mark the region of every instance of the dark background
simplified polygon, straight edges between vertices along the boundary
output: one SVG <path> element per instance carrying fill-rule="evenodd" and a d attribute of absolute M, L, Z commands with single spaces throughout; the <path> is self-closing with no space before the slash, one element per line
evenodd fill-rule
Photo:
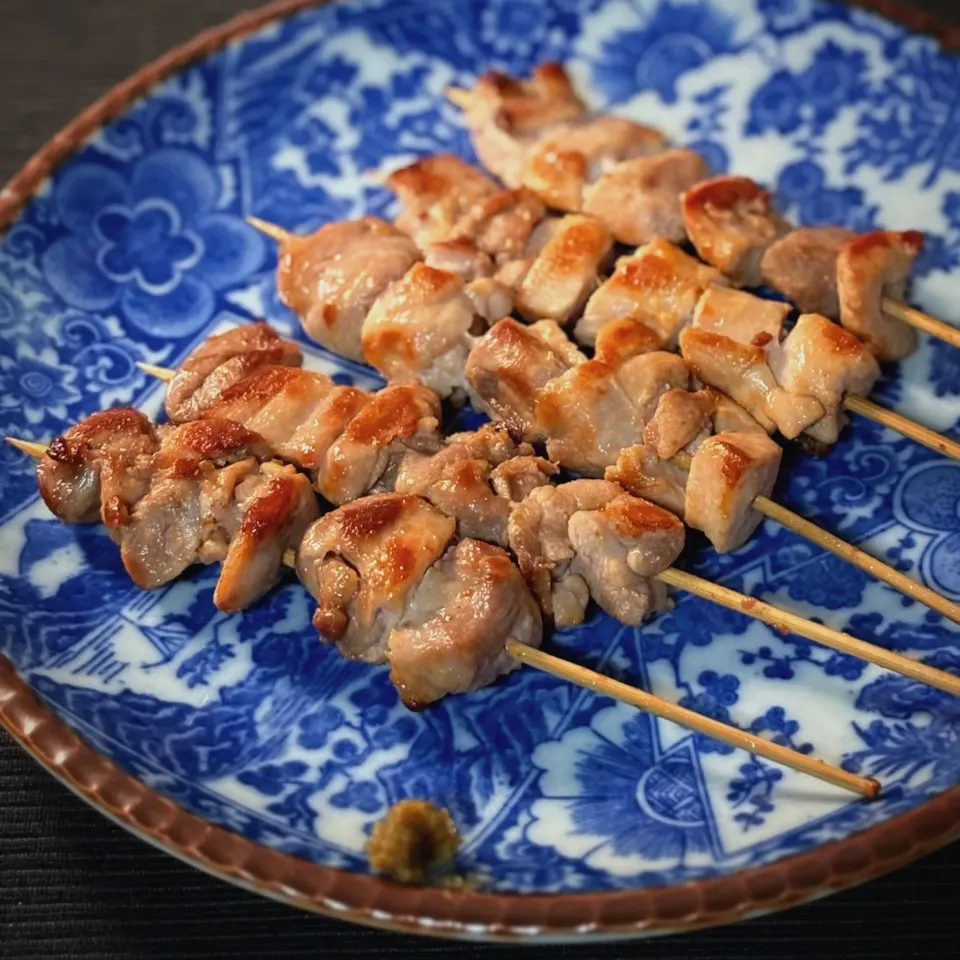
<path fill-rule="evenodd" d="M 385 934 L 298 912 L 218 882 L 131 837 L 70 794 L 0 732 L 0 958 L 163 958 L 368 957 L 383 958 L 438 957 L 620 958 L 635 957 L 717 960 L 778 958 L 841 958 L 845 960 L 957 957 L 959 944 L 960 845 L 954 845 L 903 871 L 860 888 L 774 917 L 683 937 L 589 947 L 501 948 L 457 944 Z M 0 185 L 77 111 L 164 50 L 256 3 L 229 0 L 0 0 Z M 958 0 L 930 0 L 912 5 L 960 24 Z"/>

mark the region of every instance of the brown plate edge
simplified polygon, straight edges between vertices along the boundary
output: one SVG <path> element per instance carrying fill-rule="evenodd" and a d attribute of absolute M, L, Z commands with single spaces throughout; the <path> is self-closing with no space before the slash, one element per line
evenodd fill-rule
<path fill-rule="evenodd" d="M 478 893 L 403 886 L 385 879 L 326 867 L 269 849 L 201 819 L 130 776 L 89 746 L 41 701 L 7 658 L 0 654 L 0 724 L 53 775 L 110 818 L 176 856 L 220 878 L 287 903 L 336 918 L 406 933 L 511 941 L 519 939 L 553 940 L 576 936 L 625 936 L 695 930 L 789 907 L 886 874 L 960 837 L 960 785 L 883 824 L 772 864 L 719 878 L 625 892 L 542 895 Z M 41 148 L 0 192 L 0 235 L 12 223 L 43 181 L 99 128 L 117 116 L 162 80 L 265 24 L 329 0 L 276 0 L 203 32 L 150 63 L 86 109 Z M 854 4 L 935 37 L 948 50 L 960 50 L 960 29 L 894 0 L 854 0 Z"/>

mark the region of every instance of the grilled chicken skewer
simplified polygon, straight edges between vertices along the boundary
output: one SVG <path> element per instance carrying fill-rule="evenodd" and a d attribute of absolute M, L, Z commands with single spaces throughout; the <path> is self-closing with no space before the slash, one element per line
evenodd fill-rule
<path fill-rule="evenodd" d="M 745 178 L 721 177 L 696 187 L 706 173 L 690 177 L 694 163 L 669 156 L 690 151 L 668 151 L 660 133 L 624 118 L 589 115 L 561 65 L 549 62 L 536 68 L 529 80 L 519 80 L 492 71 L 479 78 L 472 92 L 450 87 L 447 97 L 462 108 L 477 153 L 484 165 L 512 188 L 524 187 L 555 209 L 588 212 L 602 219 L 621 243 L 643 243 L 655 235 L 679 242 L 687 230 L 703 258 L 712 263 L 710 240 L 701 244 L 691 231 L 691 206 L 706 198 L 716 201 L 713 236 L 720 242 L 713 248 L 723 259 L 731 258 L 732 275 L 742 281 L 783 278 L 774 256 L 762 270 L 762 250 L 787 233 L 779 254 L 788 255 L 789 274 L 797 273 L 796 252 L 808 260 L 805 277 L 814 277 L 817 262 L 828 265 L 844 245 L 836 273 L 852 294 L 838 303 L 841 322 L 866 338 L 882 359 L 894 359 L 912 350 L 914 337 L 907 324 L 960 347 L 960 330 L 902 303 L 903 279 L 923 240 L 917 233 L 877 233 L 858 247 L 856 239 L 831 227 L 790 237 L 783 219 L 771 219 L 768 195 Z M 668 205 L 674 218 L 672 230 L 651 216 L 649 207 L 653 203 Z M 670 172 L 651 180 L 647 169 L 658 161 Z M 679 193 L 689 192 L 682 211 L 679 205 Z M 664 187 L 664 183 L 678 186 L 673 197 Z M 734 205 L 747 217 L 729 216 Z M 801 291 L 811 288 L 808 280 L 800 280 Z"/>
<path fill-rule="evenodd" d="M 388 630 L 378 618 L 371 624 L 380 655 L 373 660 L 390 662 L 390 676 L 405 704 L 417 710 L 447 695 L 479 689 L 520 665 L 528 665 L 769 760 L 872 799 L 880 793 L 880 782 L 852 774 L 808 755 L 722 723 L 539 650 L 542 634 L 539 609 L 504 550 L 469 538 L 452 545 L 452 523 L 426 501 L 416 497 L 390 494 L 368 497 L 315 521 L 307 531 L 298 557 L 289 549 L 281 554 L 284 564 L 294 566 L 320 605 L 314 619 L 322 634 L 336 634 L 342 643 L 355 642 L 360 635 L 351 617 L 369 621 L 371 609 L 386 591 L 390 594 L 387 604 Z M 419 563 L 413 573 L 407 563 L 395 563 L 386 579 L 366 557 L 366 567 L 345 565 L 339 557 L 375 544 L 389 555 L 408 552 L 415 537 Z M 69 478 L 59 477 L 57 505 L 78 508 L 83 519 L 88 517 L 92 487 L 88 477 L 72 485 Z M 144 434 L 135 411 L 118 410 L 93 415 L 104 425 L 113 417 L 112 438 L 116 447 L 119 433 Z M 12 439 L 16 447 L 41 458 L 41 469 L 49 472 L 47 447 Z M 128 443 L 119 444 L 125 455 L 132 451 Z M 364 643 L 364 653 L 371 654 L 371 644 Z M 404 526 L 412 520 L 416 534 Z"/>
<path fill-rule="evenodd" d="M 631 318 L 648 328 L 642 336 L 673 348 L 683 327 L 694 318 L 697 301 L 712 287 L 729 285 L 719 266 L 737 275 L 764 270 L 768 284 L 786 289 L 804 311 L 837 317 L 839 308 L 836 278 L 838 251 L 853 235 L 836 227 L 794 231 L 779 239 L 764 254 L 765 244 L 780 235 L 782 222 L 769 205 L 769 195 L 746 178 L 720 177 L 693 188 L 688 194 L 701 194 L 698 201 L 680 205 L 691 234 L 717 266 L 704 265 L 660 237 L 619 260 L 612 277 L 600 284 L 593 265 L 575 259 L 551 270 L 557 289 L 591 290 L 574 332 L 579 343 L 593 347 L 600 327 L 616 319 L 615 336 L 637 339 L 641 331 L 625 322 Z M 480 242 L 499 265 L 495 276 L 503 280 L 523 275 L 530 257 L 516 259 L 516 245 L 492 242 L 505 234 L 484 229 L 484 214 L 470 205 L 480 203 L 481 211 L 496 209 L 501 220 L 520 208 L 529 211 L 531 194 L 523 188 L 508 191 L 456 156 L 440 155 L 424 158 L 388 176 L 387 183 L 400 199 L 404 209 L 396 221 L 424 251 L 452 245 L 463 251 Z M 814 452 L 833 441 L 839 424 L 838 408 L 865 416 L 953 459 L 960 459 L 960 444 L 864 398 L 880 370 L 863 360 L 861 374 L 843 385 L 839 396 L 809 395 L 822 367 L 829 368 L 837 351 L 831 340 L 846 341 L 825 333 L 804 356 L 805 377 L 789 385 L 792 395 L 801 387 L 812 422 L 823 405 L 834 411 L 819 423 L 801 424 Z M 914 336 L 908 327 L 887 323 L 879 306 L 880 283 L 901 284 L 907 268 L 893 253 L 906 235 L 879 232 L 854 239 L 843 258 L 849 279 L 843 287 L 845 301 L 853 301 L 848 324 L 863 339 L 893 343 Z M 729 393 L 732 373 L 738 386 L 767 361 L 751 355 L 728 337 L 702 345 L 724 376 L 714 384 Z M 743 292 L 716 293 L 715 301 L 742 315 L 750 310 L 783 319 L 788 311 L 781 305 Z M 769 390 L 780 392 L 774 368 L 763 371 Z M 547 319 L 571 319 L 562 309 Z M 757 345 L 746 342 L 749 353 L 757 354 Z M 761 422 L 769 422 L 764 414 L 751 409 Z M 483 203 L 475 199 L 484 183 Z M 541 293 L 540 299 L 548 304 L 554 299 Z M 571 298 L 559 298 L 565 309 Z"/>
<path fill-rule="evenodd" d="M 224 479 L 211 462 L 192 459 L 183 437 L 203 438 L 203 453 L 223 458 L 224 432 L 232 437 L 230 451 L 264 444 L 242 426 L 209 419 L 174 428 L 178 443 L 168 442 L 150 462 L 139 451 L 151 427 L 138 412 L 123 409 L 92 415 L 47 447 L 7 438 L 22 451 L 41 457 L 37 475 L 50 508 L 66 522 L 86 522 L 101 517 L 121 544 L 128 570 L 140 586 L 156 586 L 175 577 L 191 563 L 226 558 L 215 598 L 231 597 L 221 608 L 235 610 L 263 594 L 305 524 L 316 514 L 316 503 L 303 476 L 284 466 L 276 471 L 289 486 L 252 501 L 267 505 L 224 547 L 233 530 L 221 506 L 238 487 L 231 487 L 244 461 Z M 559 623 L 579 622 L 590 593 L 610 615 L 637 626 L 650 612 L 668 607 L 664 586 L 680 588 L 769 624 L 960 696 L 959 678 L 669 566 L 683 548 L 683 525 L 670 513 L 605 480 L 577 480 L 563 484 L 538 487 L 511 509 L 510 543 L 524 577 L 544 611 Z M 452 610 L 442 612 L 427 597 L 484 597 L 505 590 L 485 616 L 491 620 L 500 602 L 526 625 L 516 634 L 531 639 L 526 601 L 517 600 L 513 574 L 480 576 L 485 565 L 502 568 L 501 553 L 479 544 L 446 565 L 455 571 L 433 577 L 436 586 L 409 612 L 402 599 L 450 545 L 457 523 L 428 501 L 411 495 L 389 494 L 363 498 L 315 521 L 299 543 L 297 570 L 321 605 L 313 623 L 350 658 L 381 662 L 396 625 L 452 624 Z M 466 690 L 464 677 L 494 677 L 507 662 L 481 623 L 464 627 L 466 666 L 456 667 L 456 642 L 446 627 L 440 645 L 452 659 L 432 681 L 434 694 L 448 681 L 451 693 Z M 199 495 L 167 482 L 170 463 L 175 477 L 206 485 Z M 409 679 L 407 701 L 422 705 L 430 698 Z M 159 475 L 142 497 L 142 480 L 151 465 Z M 470 568 L 479 579 L 464 587 Z M 497 630 L 501 644 L 510 631 Z"/>
<path fill-rule="evenodd" d="M 629 485 L 631 490 L 683 515 L 686 477 L 664 462 L 688 445 L 694 454 L 705 430 L 757 428 L 749 416 L 732 417 L 737 405 L 706 395 L 688 395 L 690 368 L 678 357 L 655 348 L 685 322 L 691 305 L 725 293 L 737 298 L 751 295 L 708 285 L 710 271 L 663 240 L 641 250 L 591 296 L 578 328 L 584 338 L 593 334 L 597 355 L 589 362 L 553 321 L 538 321 L 527 328 L 511 320 L 500 321 L 479 340 L 457 322 L 453 351 L 445 352 L 440 377 L 446 389 L 470 392 L 480 408 L 530 441 L 546 441 L 550 457 L 569 469 L 597 477 L 616 464 L 622 468 L 610 478 Z M 812 315 L 784 342 L 798 349 L 783 351 L 798 393 L 792 396 L 777 385 L 761 348 L 749 341 L 745 347 L 711 330 L 686 331 L 697 376 L 729 390 L 731 373 L 737 396 L 771 427 L 777 422 L 766 416 L 766 406 L 778 412 L 783 430 L 815 430 L 817 441 L 835 441 L 840 425 L 839 401 L 844 392 L 869 389 L 877 372 L 876 362 L 857 340 L 823 318 Z M 713 443 L 703 454 L 700 463 L 712 465 L 705 476 L 698 470 L 690 493 L 698 504 L 719 496 L 726 510 L 697 509 L 685 519 L 704 530 L 719 550 L 735 549 L 751 534 L 761 516 L 748 506 L 760 495 L 759 509 L 897 589 L 960 623 L 960 607 L 909 577 L 768 500 L 779 464 L 780 448 L 766 438 L 754 437 L 745 453 L 744 442 Z M 400 303 L 404 321 L 390 345 L 399 362 L 380 367 L 389 376 L 396 374 L 437 384 L 429 362 L 410 363 L 410 357 L 426 358 L 432 350 L 417 352 L 413 330 L 439 330 L 451 308 L 443 299 L 439 308 L 395 292 L 405 278 L 390 286 L 381 299 Z M 618 317 L 624 302 L 646 297 L 649 287 L 677 293 L 643 316 L 655 316 L 660 327 L 652 331 L 633 314 Z M 284 245 L 280 273 L 319 274 L 298 260 L 310 257 L 309 240 Z M 761 333 L 773 344 L 785 313 L 782 305 L 757 300 L 774 318 L 746 324 L 751 339 Z M 819 340 L 831 368 L 812 378 L 802 376 L 810 363 L 810 345 Z M 455 311 L 471 313 L 466 296 L 457 293 Z M 305 295 L 300 308 L 318 314 L 317 301 Z M 452 356 L 459 362 L 466 353 L 465 368 L 456 378 Z M 620 451 L 635 448 L 624 466 L 618 463 Z M 714 319 L 713 327 L 732 332 Z"/>

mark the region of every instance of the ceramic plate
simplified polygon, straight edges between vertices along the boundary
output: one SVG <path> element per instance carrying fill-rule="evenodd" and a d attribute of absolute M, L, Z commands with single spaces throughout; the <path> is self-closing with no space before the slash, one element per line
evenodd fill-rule
<path fill-rule="evenodd" d="M 304 590 L 291 580 L 241 616 L 220 615 L 210 601 L 215 572 L 198 570 L 160 591 L 135 590 L 102 529 L 60 525 L 38 499 L 31 461 L 5 446 L 0 454 L 0 703 L 5 723 L 42 761 L 119 820 L 207 869 L 307 907 L 393 928 L 485 938 L 566 938 L 684 929 L 798 902 L 879 873 L 950 839 L 960 822 L 960 702 L 935 691 L 678 593 L 674 611 L 637 630 L 600 616 L 552 638 L 551 650 L 717 718 L 883 781 L 882 799 L 872 804 L 525 668 L 483 692 L 448 699 L 421 715 L 404 710 L 383 670 L 347 662 L 317 642 Z M 315 8 L 289 3 L 199 38 L 112 93 L 48 146 L 0 197 L 0 375 L 0 432 L 43 441 L 101 406 L 133 404 L 158 413 L 162 390 L 134 367 L 137 359 L 173 366 L 210 332 L 263 316 L 293 335 L 298 326 L 275 297 L 273 248 L 243 222 L 249 213 L 303 232 L 331 220 L 392 210 L 373 172 L 443 149 L 470 156 L 468 137 L 442 90 L 496 66 L 523 75 L 544 58 L 565 61 L 593 104 L 645 121 L 703 152 L 715 169 L 742 172 L 773 185 L 787 214 L 801 223 L 922 229 L 928 237 L 913 297 L 931 313 L 957 321 L 960 254 L 960 62 L 927 38 L 865 11 L 813 2 L 686 0 L 363 0 Z M 781 501 L 960 600 L 960 465 L 860 419 L 826 460 L 790 454 L 776 493 Z M 956 627 L 769 521 L 744 549 L 723 557 L 692 542 L 681 566 L 949 671 L 960 672 Z M 465 838 L 458 866 L 475 889 L 460 893 L 404 888 L 368 875 L 363 849 L 370 826 L 394 801 L 415 795 L 449 807 Z M 954 437 L 960 420 L 959 354 L 926 339 L 913 357 L 886 372 L 878 399 Z M 367 386 L 378 382 L 370 371 L 308 347 L 313 365 Z"/>

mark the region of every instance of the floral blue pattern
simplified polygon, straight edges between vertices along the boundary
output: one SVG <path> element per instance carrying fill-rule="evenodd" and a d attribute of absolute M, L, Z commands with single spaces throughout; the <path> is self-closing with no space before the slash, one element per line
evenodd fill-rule
<path fill-rule="evenodd" d="M 680 593 L 675 608 L 641 629 L 624 628 L 601 615 L 551 641 L 566 656 L 757 734 L 881 778 L 885 791 L 876 804 L 853 802 L 797 775 L 530 670 L 519 671 L 492 687 L 412 715 L 403 708 L 383 671 L 344 661 L 315 639 L 303 590 L 287 583 L 240 617 L 224 617 L 211 606 L 214 572 L 202 570 L 151 594 L 134 590 L 103 530 L 59 525 L 38 500 L 29 460 L 3 444 L 0 454 L 0 650 L 66 720 L 100 750 L 189 809 L 276 849 L 347 869 L 366 870 L 362 848 L 373 821 L 402 796 L 424 796 L 450 808 L 465 837 L 459 866 L 484 888 L 525 891 L 615 890 L 730 873 L 843 837 L 910 809 L 960 780 L 956 700 Z M 714 169 L 742 170 L 773 186 L 786 213 L 802 223 L 917 226 L 929 236 L 914 292 L 932 311 L 957 319 L 949 273 L 960 266 L 960 125 L 954 115 L 960 60 L 866 13 L 810 0 L 430 0 L 360 0 L 307 11 L 252 35 L 165 83 L 90 139 L 33 199 L 0 243 L 0 431 L 41 440 L 101 405 L 131 403 L 158 412 L 161 388 L 138 373 L 136 360 L 174 363 L 210 332 L 261 315 L 294 334 L 295 320 L 276 298 L 271 250 L 242 220 L 251 213 L 299 230 L 362 212 L 390 214 L 392 200 L 370 173 L 440 149 L 471 155 L 460 119 L 441 91 L 492 67 L 524 72 L 545 58 L 568 60 L 596 104 L 613 104 L 703 152 Z M 861 419 L 824 460 L 787 450 L 778 498 L 954 597 L 960 597 L 960 468 Z M 955 631 L 940 618 L 770 522 L 743 549 L 721 557 L 692 541 L 680 562 L 693 571 L 960 674 Z M 928 342 L 877 388 L 883 400 L 955 436 L 960 428 L 960 379 L 951 349 Z M 368 370 L 307 347 L 311 361 L 345 382 L 375 383 Z M 454 425 L 473 426 L 478 418 L 467 407 Z"/>

